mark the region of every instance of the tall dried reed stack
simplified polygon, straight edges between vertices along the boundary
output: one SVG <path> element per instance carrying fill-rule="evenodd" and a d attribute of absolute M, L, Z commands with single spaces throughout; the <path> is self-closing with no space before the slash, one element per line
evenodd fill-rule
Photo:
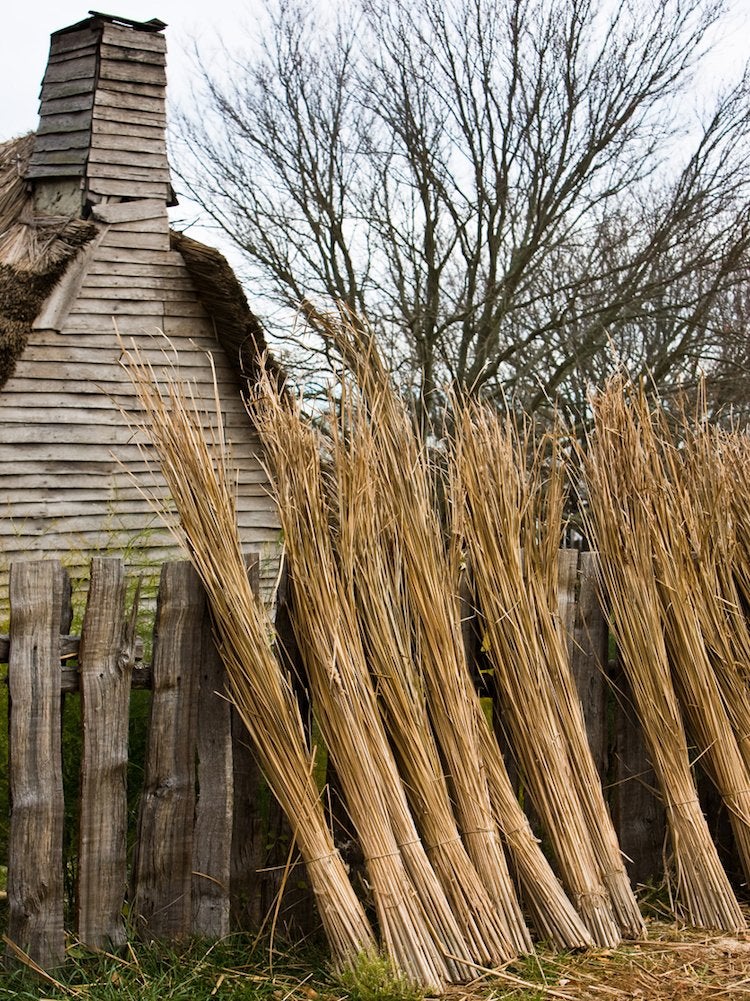
<path fill-rule="evenodd" d="M 125 368 L 134 385 L 143 413 L 131 418 L 144 437 L 152 443 L 178 513 L 182 530 L 178 535 L 203 582 L 210 605 L 218 644 L 227 671 L 231 697 L 252 739 L 265 776 L 288 817 L 303 856 L 335 963 L 352 964 L 360 952 L 375 950 L 375 940 L 361 904 L 355 894 L 329 831 L 313 776 L 314 761 L 307 745 L 299 708 L 289 679 L 282 671 L 272 649 L 272 628 L 265 610 L 250 588 L 238 535 L 231 466 L 223 434 L 219 401 L 199 402 L 174 370 L 160 386 L 153 369 L 136 350 L 124 354 Z M 147 463 L 153 459 L 144 449 Z"/>
<path fill-rule="evenodd" d="M 595 424 L 584 455 L 585 485 L 589 503 L 586 513 L 589 537 L 599 550 L 602 584 L 610 602 L 611 621 L 666 808 L 677 874 L 678 894 L 690 922 L 701 926 L 734 930 L 744 929 L 745 923 L 710 836 L 693 781 L 683 721 L 673 683 L 663 629 L 660 596 L 655 576 L 651 521 L 654 514 L 647 501 L 659 484 L 654 482 L 649 454 L 645 454 L 637 420 L 628 404 L 623 380 L 615 379 L 593 401 Z"/>
<path fill-rule="evenodd" d="M 579 947 L 591 941 L 532 835 L 526 818 L 513 795 L 499 748 L 492 742 L 494 768 L 487 772 L 487 724 L 466 662 L 455 573 L 444 550 L 426 452 L 401 401 L 396 396 L 368 331 L 346 313 L 337 318 L 315 316 L 316 322 L 336 344 L 359 387 L 369 412 L 382 490 L 380 503 L 391 519 L 394 544 L 403 567 L 403 591 L 415 641 L 415 659 L 420 668 L 437 742 L 448 768 L 448 776 L 459 824 L 472 860 L 506 918 L 520 949 L 527 940 L 525 927 L 519 921 L 515 897 L 510 898 L 505 865 L 494 839 L 493 805 L 498 814 L 497 823 L 506 838 L 533 914 L 540 919 L 539 932 L 566 947 Z M 493 783 L 491 799 L 489 781 Z"/>
<path fill-rule="evenodd" d="M 544 567 L 544 552 L 538 552 L 536 519 L 526 469 L 526 449 L 520 444 L 513 422 L 488 413 L 479 405 L 456 406 L 453 461 L 454 505 L 469 552 L 494 675 L 514 749 L 532 797 L 553 846 L 564 881 L 596 943 L 614 947 L 621 939 L 593 842 L 584 800 L 596 791 L 602 797 L 597 775 L 595 791 L 582 789 L 566 730 L 573 712 L 560 713 L 558 698 L 573 699 L 561 684 L 562 665 L 550 670 L 550 661 L 559 656 L 557 632 L 548 626 L 551 572 Z"/>
<path fill-rule="evenodd" d="M 743 563 L 749 558 L 738 541 L 738 520 L 736 516 L 735 497 L 742 495 L 743 485 L 738 478 L 744 464 L 735 461 L 745 436 L 736 431 L 706 427 L 699 412 L 694 425 L 684 421 L 680 432 L 685 441 L 679 454 L 678 481 L 680 486 L 685 529 L 693 554 L 693 569 L 699 579 L 700 591 L 697 607 L 701 629 L 746 768 L 750 768 L 750 631 L 740 582 Z"/>
<path fill-rule="evenodd" d="M 446 980 L 461 981 L 471 976 L 472 958 L 415 829 L 398 771 L 383 728 L 356 621 L 354 597 L 339 571 L 331 545 L 330 510 L 326 502 L 320 463 L 321 441 L 313 428 L 282 402 L 269 382 L 254 411 L 269 460 L 295 587 L 295 633 L 307 668 L 317 719 L 340 781 L 351 818 L 361 841 L 384 944 L 397 967 L 418 983 L 439 989 Z"/>
<path fill-rule="evenodd" d="M 712 579 L 702 539 L 701 513 L 694 510 L 689 489 L 684 475 L 682 449 L 674 442 L 663 410 L 657 406 L 652 412 L 644 393 L 630 393 L 628 405 L 651 482 L 651 490 L 640 498 L 651 541 L 654 571 L 661 600 L 662 618 L 673 677 L 683 712 L 697 741 L 703 764 L 713 779 L 728 809 L 736 844 L 746 877 L 750 878 L 750 775 L 743 759 L 725 704 L 721 685 L 712 661 L 704 637 L 703 627 L 707 627 L 713 640 L 720 639 L 718 616 L 723 614 L 716 578 Z"/>
<path fill-rule="evenodd" d="M 412 627 L 408 612 L 399 545 L 392 521 L 380 496 L 384 486 L 380 480 L 373 432 L 362 410 L 347 397 L 340 403 L 340 420 L 335 432 L 333 455 L 338 557 L 348 587 L 356 598 L 357 613 L 383 713 L 415 817 L 430 858 L 477 963 L 501 962 L 516 954 L 505 929 L 465 849 L 456 824 L 439 754 L 429 721 L 425 688 L 413 654 Z"/>

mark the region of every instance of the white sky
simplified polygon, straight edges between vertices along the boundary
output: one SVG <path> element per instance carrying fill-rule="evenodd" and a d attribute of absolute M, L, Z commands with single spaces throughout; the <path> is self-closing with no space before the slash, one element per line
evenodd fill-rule
<path fill-rule="evenodd" d="M 10 3 L 5 0 L 0 38 L 0 141 L 36 128 L 38 123 L 38 95 L 47 60 L 50 33 L 89 17 L 89 3 L 76 0 L 32 0 Z M 264 0 L 143 0 L 101 0 L 108 13 L 145 21 L 155 17 L 167 22 L 168 74 L 168 95 L 178 101 L 188 99 L 191 65 L 187 53 L 194 39 L 203 53 L 215 52 L 222 37 L 230 48 L 252 34 L 253 21 L 263 12 Z M 750 22 L 750 0 L 729 0 L 733 11 L 721 27 L 724 36 L 711 56 L 696 95 L 697 102 L 715 87 L 720 77 L 737 69 L 749 54 Z M 183 221 L 196 217 L 185 200 L 174 212 Z M 195 232 L 197 238 L 221 244 L 214 233 L 214 240 Z"/>

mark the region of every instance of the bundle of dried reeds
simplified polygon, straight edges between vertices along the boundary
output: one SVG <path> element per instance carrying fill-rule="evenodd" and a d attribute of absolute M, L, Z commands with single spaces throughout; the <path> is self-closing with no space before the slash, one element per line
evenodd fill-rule
<path fill-rule="evenodd" d="M 651 540 L 654 571 L 661 600 L 663 624 L 674 682 L 685 716 L 696 739 L 704 766 L 714 781 L 728 809 L 736 844 L 746 876 L 750 877 L 750 777 L 724 702 L 724 693 L 715 669 L 724 667 L 725 684 L 739 696 L 739 686 L 732 685 L 732 668 L 717 657 L 711 658 L 707 639 L 729 651 L 733 642 L 728 630 L 716 574 L 712 574 L 702 510 L 685 473 L 683 450 L 674 440 L 662 407 L 651 409 L 643 392 L 629 394 L 628 406 L 653 488 L 640 499 Z M 735 710 L 742 708 L 735 698 Z"/>
<path fill-rule="evenodd" d="M 252 738 L 264 774 L 289 819 L 307 867 L 308 873 L 335 963 L 352 964 L 360 952 L 375 949 L 375 939 L 360 902 L 354 892 L 327 825 L 313 776 L 314 758 L 308 750 L 299 708 L 289 678 L 283 674 L 272 648 L 272 628 L 264 608 L 253 593 L 249 583 L 237 531 L 232 473 L 223 433 L 218 396 L 211 414 L 172 370 L 161 385 L 152 368 L 136 350 L 124 353 L 124 366 L 135 387 L 143 413 L 131 418 L 146 440 L 152 443 L 178 512 L 182 531 L 178 534 L 204 584 L 212 612 L 216 636 L 229 679 L 231 697 Z M 153 460 L 144 447 L 144 458 Z"/>
<path fill-rule="evenodd" d="M 584 464 L 588 496 L 587 523 L 591 541 L 599 548 L 601 579 L 610 603 L 612 625 L 665 803 L 675 859 L 679 895 L 690 921 L 701 926 L 740 930 L 745 922 L 712 843 L 700 806 L 692 775 L 684 726 L 674 687 L 664 635 L 663 603 L 655 573 L 654 537 L 662 528 L 653 524 L 658 509 L 653 504 L 664 482 L 654 470 L 654 450 L 646 443 L 623 381 L 616 378 L 593 400 L 596 427 L 588 442 Z M 657 560 L 663 570 L 664 559 Z"/>
<path fill-rule="evenodd" d="M 564 881 L 594 939 L 601 945 L 615 946 L 621 938 L 603 876 L 615 870 L 610 856 L 600 861 L 594 846 L 593 817 L 601 824 L 610 823 L 593 763 L 594 787 L 587 786 L 588 774 L 578 755 L 590 756 L 583 727 L 583 747 L 574 730 L 582 721 L 574 681 L 566 679 L 566 654 L 563 640 L 551 619 L 550 604 L 555 591 L 557 540 L 551 548 L 550 531 L 540 520 L 526 466 L 528 449 L 510 417 L 505 420 L 476 404 L 456 405 L 452 471 L 454 504 L 459 528 L 471 556 L 474 580 L 486 633 L 486 644 L 512 743 L 533 800 L 553 846 Z M 552 497 L 546 519 L 561 519 Z M 537 452 L 535 473 L 541 477 L 542 459 Z"/>
<path fill-rule="evenodd" d="M 342 788 L 350 816 L 360 839 L 384 944 L 396 966 L 418 983 L 438 990 L 446 980 L 461 981 L 472 976 L 473 959 L 417 833 L 394 758 L 383 727 L 356 620 L 355 597 L 336 565 L 331 539 L 330 517 L 321 470 L 321 443 L 318 435 L 293 407 L 285 405 L 268 379 L 253 409 L 270 465 L 295 588 L 295 633 L 307 670 L 317 719 Z"/>
<path fill-rule="evenodd" d="M 743 581 L 749 581 L 750 556 L 741 543 L 741 513 L 747 502 L 743 490 L 747 483 L 748 454 L 738 463 L 748 439 L 737 431 L 705 426 L 700 412 L 692 424 L 685 421 L 681 431 L 684 443 L 679 455 L 681 463 L 678 469 L 685 527 L 693 553 L 693 570 L 697 574 L 701 590 L 697 608 L 701 629 L 746 768 L 750 768 L 750 625 L 746 614 Z"/>
<path fill-rule="evenodd" d="M 506 931 L 464 847 L 457 828 L 439 754 L 429 720 L 424 683 L 413 655 L 412 626 L 408 611 L 399 542 L 391 516 L 381 498 L 383 488 L 372 429 L 361 408 L 353 405 L 348 397 L 340 402 L 340 420 L 335 432 L 333 455 L 338 557 L 346 585 L 355 596 L 358 618 L 384 717 L 416 821 L 432 863 L 477 963 L 501 962 L 516 954 Z"/>
<path fill-rule="evenodd" d="M 507 926 L 517 949 L 528 949 L 529 942 L 496 835 L 495 808 L 499 827 L 505 836 L 531 908 L 538 919 L 541 934 L 567 947 L 580 947 L 590 941 L 542 853 L 511 790 L 500 751 L 495 743 L 486 741 L 488 729 L 467 665 L 461 632 L 461 610 L 455 582 L 456 576 L 442 544 L 443 536 L 434 501 L 428 457 L 404 406 L 396 395 L 369 332 L 345 312 L 338 317 L 315 316 L 315 322 L 337 346 L 362 393 L 368 411 L 381 490 L 380 503 L 389 520 L 388 528 L 402 569 L 403 600 L 411 620 L 415 662 L 419 664 L 435 735 L 448 771 L 449 784 L 459 824 L 469 854 Z M 492 753 L 492 767 L 488 773 L 485 757 Z"/>

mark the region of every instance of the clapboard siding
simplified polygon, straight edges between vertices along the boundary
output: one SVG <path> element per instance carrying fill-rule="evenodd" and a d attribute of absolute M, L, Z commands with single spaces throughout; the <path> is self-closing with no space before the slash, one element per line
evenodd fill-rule
<path fill-rule="evenodd" d="M 7 565 L 14 559 L 48 555 L 62 558 L 74 574 L 84 573 L 91 552 L 121 552 L 132 565 L 154 565 L 179 553 L 173 538 L 142 493 L 165 501 L 166 487 L 158 477 L 156 486 L 139 445 L 143 436 L 134 433 L 122 413 L 136 410 L 135 397 L 120 364 L 121 350 L 114 333 L 113 316 L 128 345 L 133 341 L 158 374 L 177 359 L 181 376 L 195 383 L 195 395 L 210 415 L 215 410 L 208 353 L 214 361 L 232 458 L 238 468 L 238 519 L 243 545 L 263 551 L 264 585 L 273 583 L 279 566 L 273 558 L 280 530 L 259 457 L 259 445 L 241 399 L 235 370 L 219 346 L 181 255 L 168 249 L 167 215 L 130 202 L 124 216 L 144 214 L 144 232 L 139 238 L 137 218 L 101 225 L 105 235 L 92 252 L 76 298 L 60 330 L 34 330 L 16 371 L 0 395 L 0 552 L 2 600 L 7 593 Z M 157 332 L 168 327 L 169 341 Z"/>

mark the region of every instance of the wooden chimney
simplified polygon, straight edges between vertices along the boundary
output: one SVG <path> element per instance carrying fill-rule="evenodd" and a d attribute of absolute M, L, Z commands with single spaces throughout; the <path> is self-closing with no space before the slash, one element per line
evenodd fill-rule
<path fill-rule="evenodd" d="M 26 178 L 33 183 L 35 210 L 41 214 L 87 215 L 93 206 L 103 202 L 154 199 L 170 205 L 174 202 L 166 153 L 166 42 L 162 32 L 166 25 L 158 19 L 143 23 L 91 11 L 92 17 L 52 34 L 49 59 L 40 94 L 40 122 Z"/>

